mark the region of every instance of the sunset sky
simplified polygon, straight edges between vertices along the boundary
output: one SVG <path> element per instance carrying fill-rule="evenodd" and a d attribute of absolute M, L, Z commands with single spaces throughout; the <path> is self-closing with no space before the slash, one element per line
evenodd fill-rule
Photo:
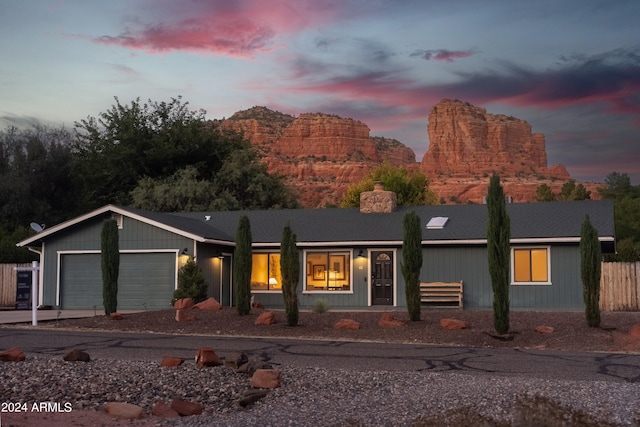
<path fill-rule="evenodd" d="M 65 0 L 0 0 L 0 127 L 27 125 L 35 121 L 72 127 L 74 122 L 109 109 L 116 95 L 124 104 L 138 98 L 164 102 L 180 95 L 194 109 L 205 109 L 209 119 L 228 117 L 237 111 L 260 105 L 292 115 L 308 112 L 322 112 L 357 119 L 369 125 L 372 136 L 394 137 L 413 149 L 419 162 L 429 145 L 426 129 L 430 109 L 443 98 L 459 99 L 487 109 L 491 113 L 512 115 L 530 122 L 534 132 L 545 133 L 549 166 L 561 162 L 576 180 L 601 181 L 612 171 L 629 174 L 633 184 L 640 184 L 640 1 L 552 0 L 525 1 L 441 0 L 238 0 L 111 0 L 107 1 Z"/>

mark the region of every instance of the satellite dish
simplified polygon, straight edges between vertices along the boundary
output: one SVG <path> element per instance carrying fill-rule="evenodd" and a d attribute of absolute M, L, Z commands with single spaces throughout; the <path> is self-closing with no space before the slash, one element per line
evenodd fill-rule
<path fill-rule="evenodd" d="M 31 222 L 30 225 L 30 227 L 38 233 L 44 230 L 44 227 L 39 224 L 35 222 Z"/>

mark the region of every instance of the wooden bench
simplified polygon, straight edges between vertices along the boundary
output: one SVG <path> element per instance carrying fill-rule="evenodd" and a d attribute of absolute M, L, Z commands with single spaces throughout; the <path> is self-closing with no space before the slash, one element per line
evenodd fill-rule
<path fill-rule="evenodd" d="M 427 304 L 434 307 L 438 307 L 442 308 L 446 307 L 459 308 L 463 308 L 463 281 L 458 282 L 421 282 L 420 285 L 421 303 Z"/>

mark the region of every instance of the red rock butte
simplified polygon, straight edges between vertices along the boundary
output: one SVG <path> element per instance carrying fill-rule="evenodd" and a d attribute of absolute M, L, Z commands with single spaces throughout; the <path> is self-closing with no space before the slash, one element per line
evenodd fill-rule
<path fill-rule="evenodd" d="M 500 114 L 490 114 L 484 109 L 459 100 L 444 99 L 431 109 L 428 119 L 429 147 L 421 163 L 417 163 L 414 151 L 397 140 L 370 135 L 370 128 L 360 121 L 322 113 L 306 113 L 295 117 L 262 107 L 256 107 L 236 113 L 228 119 L 213 123 L 225 129 L 242 132 L 263 157 L 269 172 L 283 176 L 286 183 L 296 190 L 301 206 L 314 208 L 340 204 L 341 199 L 349 186 L 360 181 L 374 168 L 384 162 L 411 170 L 421 168 L 429 178 L 430 186 L 445 203 L 481 202 L 487 191 L 489 178 L 494 172 L 500 175 L 505 192 L 516 202 L 534 201 L 537 187 L 546 183 L 556 194 L 561 190 L 562 184 L 572 178 L 563 165 L 548 166 L 544 134 L 532 132 L 531 125 L 524 120 Z M 584 184 L 594 195 L 596 184 Z"/>

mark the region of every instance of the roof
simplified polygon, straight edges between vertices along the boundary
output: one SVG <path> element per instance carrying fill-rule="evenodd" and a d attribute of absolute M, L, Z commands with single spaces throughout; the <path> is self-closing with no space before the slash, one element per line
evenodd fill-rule
<path fill-rule="evenodd" d="M 28 246 L 43 240 L 59 231 L 109 211 L 121 214 L 202 242 L 233 245 L 240 216 L 245 215 L 250 219 L 252 237 L 254 246 L 279 246 L 284 226 L 289 223 L 297 237 L 298 246 L 351 245 L 401 244 L 403 237 L 403 221 L 405 214 L 413 210 L 421 219 L 423 244 L 485 244 L 488 218 L 487 205 L 462 205 L 417 206 L 399 207 L 392 213 L 361 213 L 358 208 L 310 209 L 163 213 L 109 205 L 45 230 L 19 243 L 18 246 Z M 584 201 L 506 204 L 510 218 L 512 242 L 579 242 L 581 226 L 586 214 L 598 231 L 600 240 L 613 242 L 615 238 L 613 200 Z M 427 229 L 426 225 L 432 217 L 447 217 L 446 226 L 438 229 Z"/>

